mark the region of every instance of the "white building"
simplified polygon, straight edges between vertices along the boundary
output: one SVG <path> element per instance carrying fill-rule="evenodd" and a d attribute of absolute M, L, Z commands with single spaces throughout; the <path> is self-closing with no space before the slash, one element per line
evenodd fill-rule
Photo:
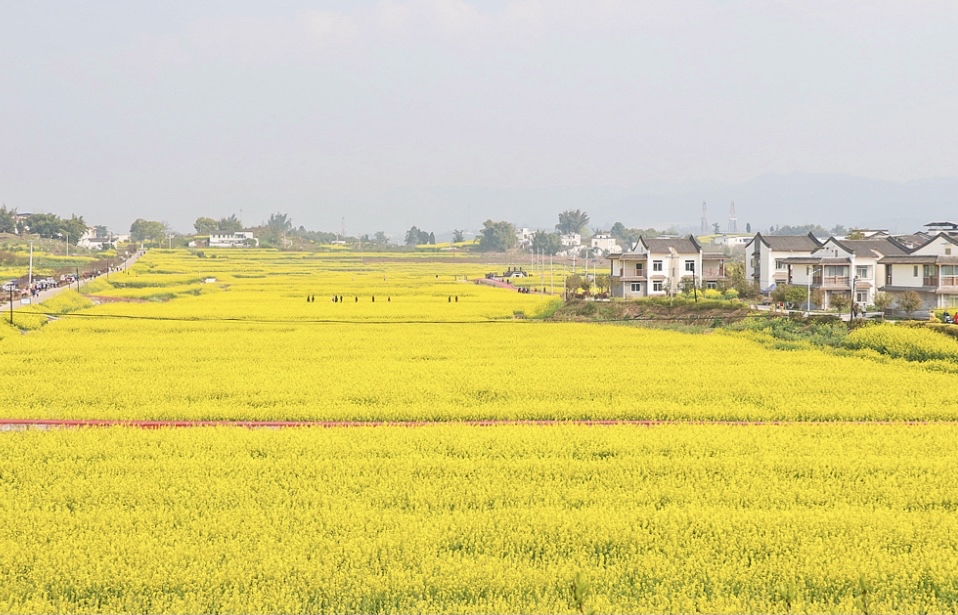
<path fill-rule="evenodd" d="M 566 234 L 560 235 L 560 239 L 561 245 L 565 248 L 570 248 L 575 249 L 581 247 L 581 235 L 578 233 L 570 233 Z"/>
<path fill-rule="evenodd" d="M 745 246 L 756 236 L 753 234 L 743 234 L 725 233 L 713 237 L 712 242 L 713 245 L 719 245 L 728 248 L 732 248 Z"/>
<path fill-rule="evenodd" d="M 612 297 L 635 298 L 653 296 L 666 296 L 680 292 L 684 281 L 694 281 L 697 286 L 701 286 L 702 258 L 702 249 L 692 235 L 682 238 L 640 238 L 630 251 L 610 255 L 610 275 L 619 281 L 612 284 Z"/>
<path fill-rule="evenodd" d="M 958 307 L 958 237 L 942 232 L 906 254 L 885 256 L 878 261 L 885 267 L 884 280 L 880 280 L 879 290 L 896 297 L 905 292 L 914 291 L 921 297 L 924 309 Z"/>
<path fill-rule="evenodd" d="M 592 236 L 591 241 L 591 246 L 593 253 L 597 255 L 602 254 L 621 253 L 622 249 L 611 235 L 603 233 Z"/>
<path fill-rule="evenodd" d="M 260 243 L 254 236 L 252 232 L 244 232 L 220 233 L 211 233 L 209 240 L 209 247 L 257 247 Z"/>
<path fill-rule="evenodd" d="M 881 260 L 886 257 L 896 257 L 908 254 L 908 247 L 889 237 L 855 240 L 831 238 L 825 241 L 822 247 L 808 256 L 791 257 L 784 260 L 789 270 L 787 283 L 794 285 L 806 286 L 809 292 L 820 289 L 823 293 L 823 307 L 828 308 L 832 297 L 839 294 L 850 298 L 862 308 L 872 305 L 880 286 L 884 286 L 886 266 Z"/>
<path fill-rule="evenodd" d="M 535 232 L 526 227 L 516 229 L 517 245 L 519 249 L 524 250 L 531 247 Z"/>
<path fill-rule="evenodd" d="M 764 236 L 759 232 L 745 245 L 746 259 L 746 276 L 757 285 L 761 292 L 766 293 L 774 289 L 777 284 L 788 282 L 789 271 L 786 259 L 805 256 L 811 256 L 814 251 L 823 247 L 822 243 L 811 234 L 798 236 Z"/>

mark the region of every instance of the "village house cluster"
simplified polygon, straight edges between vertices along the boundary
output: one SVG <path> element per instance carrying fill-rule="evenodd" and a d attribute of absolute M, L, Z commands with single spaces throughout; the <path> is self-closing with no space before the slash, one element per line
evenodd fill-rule
<path fill-rule="evenodd" d="M 744 243 L 745 275 L 762 294 L 769 294 L 779 285 L 799 285 L 822 296 L 822 307 L 828 308 L 835 296 L 842 294 L 863 310 L 874 303 L 877 292 L 886 293 L 896 300 L 902 293 L 915 292 L 922 300 L 922 309 L 958 308 L 958 222 L 935 222 L 925 225 L 927 230 L 915 234 L 894 236 L 884 231 L 859 231 L 852 237 L 830 237 L 822 241 L 813 235 L 785 236 L 756 234 Z M 692 235 L 679 238 L 640 238 L 629 250 L 608 256 L 613 279 L 612 296 L 623 298 L 668 296 L 691 284 L 699 288 L 719 288 L 727 282 L 726 265 L 730 258 L 725 251 L 712 246 L 704 247 Z"/>

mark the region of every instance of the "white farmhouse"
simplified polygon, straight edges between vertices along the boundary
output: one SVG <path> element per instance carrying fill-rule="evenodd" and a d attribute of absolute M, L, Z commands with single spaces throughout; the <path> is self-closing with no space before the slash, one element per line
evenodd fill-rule
<path fill-rule="evenodd" d="M 873 304 L 876 293 L 884 284 L 886 265 L 882 263 L 882 258 L 902 256 L 908 253 L 908 247 L 890 237 L 854 240 L 832 238 L 825 241 L 822 247 L 808 256 L 798 256 L 784 259 L 789 270 L 787 283 L 806 287 L 810 292 L 819 289 L 823 291 L 823 308 L 830 306 L 830 299 L 836 295 L 844 295 L 863 308 Z"/>
<path fill-rule="evenodd" d="M 593 253 L 597 255 L 602 254 L 621 253 L 622 249 L 617 243 L 614 237 L 610 234 L 605 233 L 601 233 L 592 236 L 591 241 L 591 246 Z"/>
<path fill-rule="evenodd" d="M 257 247 L 260 243 L 254 236 L 252 232 L 240 231 L 242 232 L 221 233 L 219 232 L 210 234 L 209 243 L 209 247 L 213 248 L 218 247 Z"/>
<path fill-rule="evenodd" d="M 630 251 L 610 255 L 610 275 L 618 281 L 612 285 L 612 297 L 633 298 L 653 296 L 666 296 L 680 291 L 683 280 L 694 280 L 697 285 L 701 285 L 702 259 L 702 249 L 692 235 L 681 238 L 639 238 Z"/>
<path fill-rule="evenodd" d="M 534 233 L 530 228 L 524 227 L 516 229 L 517 246 L 521 250 L 528 249 L 532 244 Z"/>
<path fill-rule="evenodd" d="M 794 257 L 811 256 L 814 251 L 819 249 L 824 245 L 812 234 L 797 236 L 764 236 L 759 232 L 745 245 L 746 261 L 746 276 L 756 284 L 761 292 L 766 293 L 774 289 L 777 284 L 788 282 L 788 267 L 786 259 Z"/>
<path fill-rule="evenodd" d="M 879 290 L 898 296 L 905 292 L 914 291 L 921 297 L 924 309 L 958 307 L 958 238 L 946 232 L 941 232 L 907 254 L 885 256 L 878 261 L 884 268 L 885 277 Z"/>

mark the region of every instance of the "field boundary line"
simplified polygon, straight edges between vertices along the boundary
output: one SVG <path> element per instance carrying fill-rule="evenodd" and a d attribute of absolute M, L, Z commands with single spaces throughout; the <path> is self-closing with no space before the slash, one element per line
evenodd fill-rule
<path fill-rule="evenodd" d="M 742 427 L 852 425 L 903 426 L 958 425 L 958 421 L 800 421 L 778 420 L 763 421 L 699 420 L 580 419 L 558 420 L 541 419 L 517 420 L 502 419 L 445 421 L 271 421 L 187 420 L 123 420 L 101 419 L 0 419 L 0 431 L 71 429 L 103 427 L 131 427 L 145 429 L 220 427 L 237 427 L 253 429 L 318 428 L 334 429 L 338 428 L 403 427 L 408 428 L 438 426 L 492 427 L 501 426 L 539 426 L 543 427 L 568 425 L 589 426 L 629 426 L 644 427 L 693 425 L 708 426 L 738 426 Z"/>

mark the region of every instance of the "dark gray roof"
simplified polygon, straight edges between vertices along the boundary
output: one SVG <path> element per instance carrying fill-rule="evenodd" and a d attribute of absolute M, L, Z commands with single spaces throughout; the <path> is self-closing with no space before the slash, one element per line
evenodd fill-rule
<path fill-rule="evenodd" d="M 958 256 L 915 255 L 892 255 L 881 258 L 878 262 L 884 264 L 940 264 L 951 265 L 958 264 Z"/>
<path fill-rule="evenodd" d="M 648 248 L 649 252 L 660 253 L 668 253 L 673 248 L 677 254 L 689 254 L 701 252 L 698 244 L 693 241 L 691 237 L 683 237 L 667 238 L 659 237 L 657 238 L 640 238 L 639 241 L 643 243 Z"/>
<path fill-rule="evenodd" d="M 760 237 L 771 249 L 779 251 L 812 251 L 820 247 L 822 244 L 809 235 L 790 236 L 784 235 L 760 235 Z"/>
<path fill-rule="evenodd" d="M 833 240 L 839 245 L 845 248 L 857 256 L 886 256 L 908 254 L 907 248 L 903 245 L 894 240 L 887 238 L 880 239 L 844 240 Z"/>

